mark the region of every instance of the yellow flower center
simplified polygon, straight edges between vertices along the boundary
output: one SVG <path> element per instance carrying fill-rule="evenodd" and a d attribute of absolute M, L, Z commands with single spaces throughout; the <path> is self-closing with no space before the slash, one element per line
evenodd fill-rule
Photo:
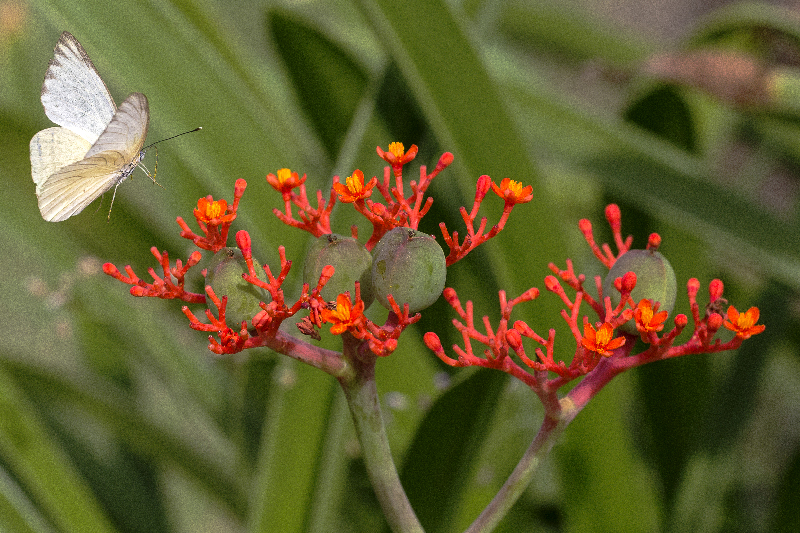
<path fill-rule="evenodd" d="M 279 183 L 283 184 L 290 180 L 291 178 L 291 173 L 290 169 L 286 168 L 282 168 L 277 171 L 277 176 Z"/>
<path fill-rule="evenodd" d="M 363 189 L 363 180 L 359 177 L 354 174 L 346 178 L 346 186 L 348 190 L 352 193 L 360 193 Z"/>
<path fill-rule="evenodd" d="M 753 327 L 755 320 L 754 313 L 748 312 L 740 313 L 737 318 L 736 325 L 740 330 L 747 330 Z"/>
<path fill-rule="evenodd" d="M 395 157 L 399 159 L 403 157 L 404 153 L 405 153 L 403 144 L 399 142 L 393 142 L 389 144 L 389 150 Z"/>
<path fill-rule="evenodd" d="M 505 188 L 512 194 L 517 197 L 521 195 L 523 187 L 521 182 L 518 182 L 514 180 L 509 180 Z"/>
<path fill-rule="evenodd" d="M 344 324 L 349 323 L 352 319 L 351 313 L 352 305 L 348 298 L 339 296 L 341 297 L 337 297 L 337 304 L 335 309 L 330 312 L 331 323 L 335 321 Z"/>
<path fill-rule="evenodd" d="M 608 345 L 612 339 L 613 335 L 613 329 L 610 325 L 604 324 L 596 332 L 596 346 L 600 349 L 605 349 Z"/>
<path fill-rule="evenodd" d="M 213 201 L 208 204 L 206 210 L 206 216 L 209 218 L 217 218 L 223 214 L 225 209 L 221 204 L 221 202 L 217 201 Z"/>
<path fill-rule="evenodd" d="M 227 202 L 223 199 L 215 201 L 205 198 L 201 198 L 198 202 L 198 206 L 197 210 L 205 220 L 211 220 L 225 215 L 227 208 Z"/>

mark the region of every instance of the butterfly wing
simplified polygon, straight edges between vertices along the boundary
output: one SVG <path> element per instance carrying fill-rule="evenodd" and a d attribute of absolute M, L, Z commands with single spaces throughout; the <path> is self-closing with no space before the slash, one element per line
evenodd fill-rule
<path fill-rule="evenodd" d="M 30 141 L 30 153 L 32 176 L 38 192 L 42 183 L 57 171 L 67 165 L 82 160 L 92 145 L 79 135 L 65 128 L 59 127 L 51 127 L 37 133 Z"/>
<path fill-rule="evenodd" d="M 146 96 L 140 93 L 133 93 L 122 103 L 113 118 L 97 140 L 84 156 L 88 158 L 103 152 L 118 152 L 121 158 L 130 162 L 138 155 L 144 144 L 149 123 L 149 105 Z"/>
<path fill-rule="evenodd" d="M 85 138 L 90 144 L 95 142 L 112 119 L 116 111 L 116 106 L 107 88 L 84 49 L 76 39 L 68 32 L 63 32 L 56 46 L 46 74 L 41 93 L 41 100 L 47 116 L 55 123 L 71 130 Z"/>
<path fill-rule="evenodd" d="M 142 93 L 134 93 L 125 100 L 95 144 L 88 151 L 83 159 L 60 168 L 46 179 L 37 189 L 40 212 L 45 220 L 55 222 L 62 221 L 80 212 L 96 198 L 128 177 L 138 164 L 143 156 L 142 149 L 146 136 L 149 120 L 149 110 L 147 98 Z"/>
<path fill-rule="evenodd" d="M 109 189 L 119 181 L 120 170 L 116 162 L 107 160 L 101 156 L 94 156 L 66 166 L 50 176 L 37 192 L 38 202 L 41 214 L 46 221 L 59 222 L 79 213 L 94 200 Z"/>

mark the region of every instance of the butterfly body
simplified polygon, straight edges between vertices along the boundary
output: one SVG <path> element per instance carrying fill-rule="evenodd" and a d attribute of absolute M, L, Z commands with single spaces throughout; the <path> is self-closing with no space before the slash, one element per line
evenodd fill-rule
<path fill-rule="evenodd" d="M 140 162 L 145 153 L 143 149 L 149 123 L 149 105 L 146 97 L 140 93 L 132 93 L 118 108 L 82 46 L 70 33 L 64 31 L 55 47 L 54 58 L 50 61 L 42 89 L 41 99 L 47 116 L 61 127 L 51 127 L 37 133 L 30 142 L 32 174 L 41 214 L 46 221 L 62 221 L 79 213 L 95 199 L 127 178 Z"/>

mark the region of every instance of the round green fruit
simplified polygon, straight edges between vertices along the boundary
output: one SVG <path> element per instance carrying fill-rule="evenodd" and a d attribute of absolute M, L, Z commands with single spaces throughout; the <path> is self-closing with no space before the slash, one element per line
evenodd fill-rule
<path fill-rule="evenodd" d="M 603 283 L 603 295 L 611 297 L 612 307 L 619 304 L 621 296 L 614 286 L 614 280 L 629 272 L 634 272 L 637 277 L 636 286 L 630 294 L 635 306 L 641 299 L 649 299 L 654 302 L 659 302 L 659 311 L 666 311 L 671 314 L 674 308 L 677 291 L 676 277 L 668 260 L 659 251 L 641 250 L 630 250 L 618 258 L 608 273 Z M 635 335 L 638 334 L 634 321 L 630 320 L 620 327 L 621 331 Z"/>
<path fill-rule="evenodd" d="M 429 307 L 438 299 L 444 289 L 446 277 L 446 259 L 441 247 L 432 236 L 409 228 L 401 227 L 388 231 L 373 249 L 372 280 L 376 298 L 383 307 L 392 310 L 387 298 L 390 293 L 402 310 L 404 303 L 409 303 L 409 312 L 414 313 Z"/>
<path fill-rule="evenodd" d="M 228 247 L 220 249 L 212 258 L 208 264 L 206 276 L 206 285 L 210 285 L 218 298 L 228 297 L 226 307 L 226 323 L 235 329 L 245 320 L 250 326 L 252 318 L 261 311 L 260 302 L 268 303 L 271 299 L 268 292 L 244 280 L 241 274 L 249 272 L 241 251 L 237 248 Z M 253 258 L 253 263 L 256 274 L 261 280 L 264 276 L 264 271 L 259 263 Z M 211 302 L 211 306 L 217 307 Z"/>
<path fill-rule="evenodd" d="M 371 281 L 372 256 L 368 250 L 354 238 L 336 234 L 327 234 L 321 236 L 313 243 L 308 252 L 304 264 L 303 279 L 304 283 L 308 283 L 311 290 L 317 285 L 323 268 L 327 265 L 332 265 L 335 269 L 335 273 L 323 288 L 320 295 L 327 301 L 334 301 L 338 295 L 349 291 L 352 299 L 355 295 L 355 281 L 359 281 L 361 298 L 367 309 L 375 299 Z"/>

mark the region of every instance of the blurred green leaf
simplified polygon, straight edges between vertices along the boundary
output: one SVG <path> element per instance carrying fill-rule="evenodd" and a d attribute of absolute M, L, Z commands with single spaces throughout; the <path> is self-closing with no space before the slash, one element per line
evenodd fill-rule
<path fill-rule="evenodd" d="M 733 36 L 752 45 L 756 45 L 759 40 L 763 43 L 769 43 L 774 34 L 779 32 L 793 39 L 795 46 L 800 46 L 800 24 L 789 7 L 765 2 L 756 2 L 742 1 L 732 3 L 714 11 L 697 24 L 687 43 L 690 46 L 706 45 L 710 43 L 724 42 Z"/>
<path fill-rule="evenodd" d="M 50 398 L 69 403 L 86 410 L 104 423 L 108 429 L 122 438 L 128 447 L 140 454 L 154 458 L 168 459 L 208 485 L 231 509 L 241 509 L 243 498 L 233 473 L 226 472 L 217 462 L 221 458 L 207 456 L 192 447 L 197 443 L 185 442 L 171 430 L 149 420 L 133 409 L 130 403 L 122 394 L 107 385 L 71 376 L 61 376 L 21 363 L 10 360 L 0 360 L 4 369 L 35 390 L 34 397 L 45 392 Z"/>
<path fill-rule="evenodd" d="M 52 531 L 39 511 L 26 495 L 20 486 L 9 477 L 4 469 L 0 474 L 0 525 L 4 530 L 22 533 L 48 532 Z"/>
<path fill-rule="evenodd" d="M 468 487 L 468 480 L 477 460 L 503 386 L 506 382 L 506 375 L 481 368 L 445 392 L 432 407 L 421 423 L 414 441 L 409 448 L 401 470 L 401 480 L 411 503 L 420 521 L 427 532 L 441 532 L 452 531 L 452 523 L 458 512 L 458 502 L 462 500 Z"/>
<path fill-rule="evenodd" d="M 602 60 L 622 65 L 641 60 L 653 46 L 635 33 L 613 24 L 588 15 L 580 5 L 546 0 L 535 2 L 511 2 L 500 5 L 498 26 L 508 37 L 510 42 L 529 51 L 533 54 L 540 53 L 554 56 L 568 64 L 579 64 L 585 61 Z"/>
<path fill-rule="evenodd" d="M 331 461 L 344 461 L 342 456 L 331 460 L 324 450 L 329 444 L 325 438 L 329 433 L 328 424 L 338 424 L 347 414 L 339 409 L 336 419 L 330 417 L 334 405 L 333 394 L 341 394 L 332 378 L 310 367 L 292 363 L 280 365 L 267 402 L 267 415 L 270 421 L 263 426 L 262 443 L 255 472 L 255 491 L 251 496 L 252 507 L 249 519 L 249 530 L 255 532 L 303 531 L 312 513 L 329 495 L 315 493 L 316 484 L 325 480 L 319 477 L 323 467 L 321 460 L 326 457 Z"/>
<path fill-rule="evenodd" d="M 772 531 L 784 530 L 789 531 L 800 527 L 800 502 L 797 500 L 800 495 L 800 448 L 796 448 L 793 456 L 782 478 L 780 488 L 778 492 L 780 499 L 777 506 L 777 510 L 771 524 Z"/>
<path fill-rule="evenodd" d="M 632 374 L 619 377 L 603 389 L 581 413 L 570 426 L 561 445 L 555 447 L 553 452 L 560 468 L 559 482 L 562 494 L 562 505 L 565 510 L 565 530 L 586 532 L 651 531 L 656 530 L 664 511 L 659 495 L 661 488 L 644 462 L 633 452 L 634 444 L 625 428 L 627 411 L 624 407 L 637 398 L 632 387 Z"/>
<path fill-rule="evenodd" d="M 2 372 L 0 376 L 2 383 L 0 387 L 0 454 L 5 465 L 21 483 L 50 523 L 60 531 L 77 533 L 86 531 L 109 532 L 116 531 L 109 519 L 85 482 L 77 473 L 62 450 L 53 442 L 34 410 L 6 374 Z"/>
<path fill-rule="evenodd" d="M 694 122 L 689 107 L 675 87 L 663 85 L 654 88 L 642 96 L 630 105 L 624 114 L 625 119 L 652 132 L 662 138 L 691 153 L 696 152 L 696 135 L 694 129 Z"/>
<path fill-rule="evenodd" d="M 291 77 L 301 103 L 325 146 L 329 157 L 333 160 L 341 149 L 345 133 L 349 128 L 360 99 L 366 88 L 367 74 L 344 50 L 314 28 L 292 16 L 290 12 L 273 10 L 268 13 L 268 25 L 283 62 Z"/>

